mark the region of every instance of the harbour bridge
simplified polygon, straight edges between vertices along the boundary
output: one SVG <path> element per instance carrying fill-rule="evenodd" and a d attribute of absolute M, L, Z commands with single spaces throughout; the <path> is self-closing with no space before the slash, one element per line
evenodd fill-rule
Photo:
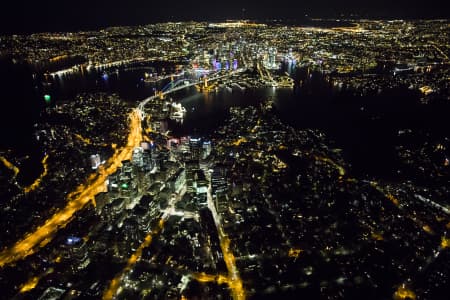
<path fill-rule="evenodd" d="M 245 71 L 245 69 L 237 69 L 239 70 L 229 72 L 225 74 L 216 74 L 210 77 L 204 76 L 198 79 L 190 77 L 181 78 L 173 81 L 173 76 L 171 81 L 159 91 L 155 91 L 155 95 L 147 98 L 140 102 L 138 108 L 142 121 L 145 117 L 145 113 L 144 109 L 147 104 L 151 101 L 158 98 L 163 100 L 166 95 L 197 85 L 201 87 L 206 88 L 209 82 L 215 81 L 220 79 L 227 78 Z"/>

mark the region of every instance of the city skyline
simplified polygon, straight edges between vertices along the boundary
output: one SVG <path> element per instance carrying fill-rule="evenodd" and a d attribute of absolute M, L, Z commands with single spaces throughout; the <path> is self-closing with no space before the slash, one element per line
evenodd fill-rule
<path fill-rule="evenodd" d="M 56 1 L 51 0 L 28 3 L 16 2 L 4 4 L 1 15 L 0 32 L 4 34 L 41 32 L 46 31 L 68 31 L 91 30 L 112 26 L 139 25 L 170 21 L 201 21 L 235 19 L 254 19 L 263 20 L 274 19 L 302 21 L 308 18 L 363 18 L 386 19 L 423 19 L 450 18 L 449 11 L 444 9 L 445 5 L 443 0 L 433 0 L 424 2 L 414 1 L 378 1 L 370 3 L 352 0 L 337 1 L 325 0 L 299 3 L 291 0 L 282 0 L 275 3 L 268 1 L 237 1 L 233 0 L 218 4 L 204 0 L 194 2 L 178 1 L 153 3 L 135 0 L 124 2 L 118 1 L 87 1 L 83 0 L 69 5 Z"/>
<path fill-rule="evenodd" d="M 0 299 L 105 299 L 196 299 L 243 300 L 247 299 L 446 300 L 450 278 L 450 136 L 448 121 L 450 110 L 450 19 L 400 19 L 399 15 L 423 18 L 447 14 L 437 0 L 419 5 L 382 1 L 369 5 L 349 0 L 341 2 L 323 1 L 296 4 L 292 1 L 265 2 L 158 2 L 82 2 L 67 4 L 50 1 L 33 4 L 15 3 L 16 9 L 2 9 L 9 34 L 0 34 L 0 79 L 2 107 L 0 120 Z"/>

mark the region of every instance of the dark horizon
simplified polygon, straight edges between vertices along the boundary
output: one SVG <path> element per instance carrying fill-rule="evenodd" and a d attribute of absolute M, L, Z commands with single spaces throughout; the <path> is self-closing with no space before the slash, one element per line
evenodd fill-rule
<path fill-rule="evenodd" d="M 352 18 L 389 19 L 450 19 L 450 12 L 444 9 L 445 5 L 442 0 L 433 0 L 417 3 L 402 0 L 398 1 L 391 1 L 381 0 L 374 3 L 364 3 L 353 0 L 334 1 L 328 0 L 318 0 L 311 3 L 299 3 L 287 0 L 280 0 L 273 2 L 263 0 L 258 3 L 253 3 L 249 1 L 228 1 L 220 3 L 203 0 L 199 0 L 195 2 L 182 2 L 178 1 L 151 3 L 135 0 L 124 2 L 115 0 L 90 2 L 83 0 L 69 4 L 51 0 L 37 3 L 22 3 L 25 1 L 16 1 L 7 5 L 3 4 L 0 20 L 0 34 L 23 34 L 39 32 L 64 32 L 88 30 L 95 30 L 112 26 L 132 26 L 171 21 L 203 21 L 235 19 L 268 20 L 274 19 L 289 20 L 302 20 L 306 16 L 314 18 Z"/>

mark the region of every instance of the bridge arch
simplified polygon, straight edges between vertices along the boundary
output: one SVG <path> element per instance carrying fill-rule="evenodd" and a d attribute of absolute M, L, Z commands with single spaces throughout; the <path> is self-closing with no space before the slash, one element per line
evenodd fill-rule
<path fill-rule="evenodd" d="M 164 86 L 161 90 L 162 93 L 167 92 L 172 89 L 187 83 L 188 84 L 192 83 L 196 83 L 197 81 L 192 79 L 186 78 L 183 78 L 173 81 L 170 82 Z"/>

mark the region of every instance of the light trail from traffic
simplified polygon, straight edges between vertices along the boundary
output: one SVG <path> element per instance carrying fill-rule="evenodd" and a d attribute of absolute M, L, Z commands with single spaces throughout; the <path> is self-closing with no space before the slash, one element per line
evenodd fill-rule
<path fill-rule="evenodd" d="M 134 109 L 130 114 L 130 129 L 127 142 L 125 146 L 119 150 L 116 150 L 114 154 L 108 161 L 105 167 L 100 169 L 98 173 L 92 174 L 88 179 L 86 183 L 79 186 L 67 196 L 67 206 L 58 211 L 43 224 L 32 232 L 27 234 L 13 246 L 4 250 L 0 254 L 0 268 L 22 259 L 32 254 L 52 240 L 55 234 L 59 229 L 64 227 L 69 223 L 76 212 L 82 209 L 85 205 L 93 200 L 98 193 L 106 191 L 105 183 L 109 175 L 115 173 L 122 164 L 122 161 L 131 159 L 134 148 L 139 146 L 142 139 L 142 129 L 139 109 Z"/>

